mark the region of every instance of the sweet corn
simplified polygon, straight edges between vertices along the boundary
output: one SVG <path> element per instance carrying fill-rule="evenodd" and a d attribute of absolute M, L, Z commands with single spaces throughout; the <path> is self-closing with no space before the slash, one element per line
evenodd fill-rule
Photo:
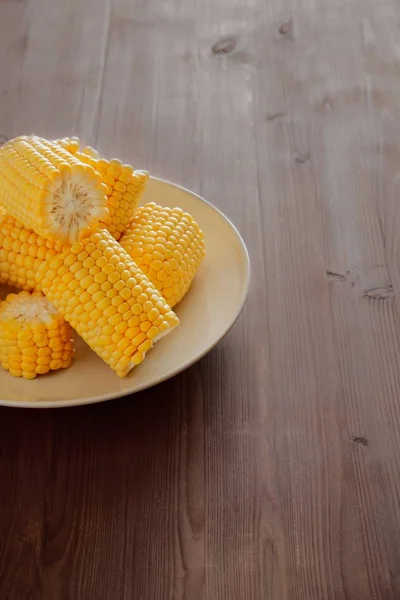
<path fill-rule="evenodd" d="M 32 291 L 33 290 L 40 291 L 40 285 L 36 279 L 35 274 L 39 267 L 46 258 L 49 259 L 56 255 L 62 248 L 62 244 L 53 241 L 38 235 L 30 230 L 25 228 L 12 217 L 9 216 L 0 208 L 0 283 L 24 290 Z"/>
<path fill-rule="evenodd" d="M 38 374 L 45 374 L 52 370 L 65 369 L 71 365 L 74 353 L 74 342 L 71 328 L 46 298 L 40 292 L 31 293 L 23 291 L 18 294 L 9 294 L 4 302 L 0 303 L 0 364 L 14 376 L 33 380 Z"/>
<path fill-rule="evenodd" d="M 23 136 L 6 143 L 0 150 L 0 203 L 7 213 L 40 235 L 59 241 L 72 243 L 85 236 L 101 222 L 107 222 L 109 218 L 107 205 L 106 187 L 100 175 L 89 165 L 83 162 L 58 145 L 35 136 Z"/>
<path fill-rule="evenodd" d="M 85 341 L 119 376 L 123 377 L 135 366 L 142 362 L 147 352 L 157 340 L 171 332 L 174 327 L 178 325 L 179 320 L 154 287 L 107 230 L 97 230 L 88 237 L 68 248 L 64 249 L 49 260 L 45 260 L 38 268 L 37 279 L 45 295 Z"/>
<path fill-rule="evenodd" d="M 80 142 L 77 137 L 60 139 L 55 142 L 71 153 L 84 163 L 89 165 L 101 175 L 102 181 L 107 185 L 107 206 L 109 213 L 109 220 L 103 224 L 108 229 L 115 239 L 119 240 L 133 216 L 147 183 L 149 175 L 146 171 L 133 170 L 130 165 L 123 165 L 118 159 L 106 160 L 100 157 L 97 151 L 88 146 L 80 150 Z"/>
<path fill-rule="evenodd" d="M 171 307 L 175 306 L 187 292 L 195 276 L 197 270 L 205 255 L 204 235 L 192 216 L 177 208 L 160 207 L 153 203 L 148 203 L 137 210 L 120 241 L 121 245 L 159 291 Z"/>
<path fill-rule="evenodd" d="M 101 175 L 103 181 L 107 187 L 107 206 L 109 213 L 109 222 L 105 222 L 104 225 L 110 232 L 117 241 L 121 238 L 129 222 L 132 218 L 138 206 L 149 177 L 148 173 L 144 171 L 133 171 L 132 167 L 128 165 L 124 165 L 117 159 L 113 159 L 109 161 L 104 159 L 96 160 L 90 157 L 85 158 L 84 155 L 79 155 L 82 161 L 86 161 L 93 165 Z"/>

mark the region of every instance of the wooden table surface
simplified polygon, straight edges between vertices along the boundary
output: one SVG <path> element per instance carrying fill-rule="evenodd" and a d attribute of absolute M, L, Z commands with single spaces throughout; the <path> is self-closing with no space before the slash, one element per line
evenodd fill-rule
<path fill-rule="evenodd" d="M 400 4 L 391 0 L 0 0 L 0 137 L 34 132 L 49 137 L 76 134 L 108 156 L 114 155 L 202 194 L 231 217 L 245 238 L 252 260 L 252 287 L 243 315 L 226 339 L 201 362 L 178 377 L 134 397 L 76 409 L 40 411 L 0 409 L 0 600 L 200 600 L 395 600 L 400 598 L 400 352 L 399 321 L 400 275 Z"/>

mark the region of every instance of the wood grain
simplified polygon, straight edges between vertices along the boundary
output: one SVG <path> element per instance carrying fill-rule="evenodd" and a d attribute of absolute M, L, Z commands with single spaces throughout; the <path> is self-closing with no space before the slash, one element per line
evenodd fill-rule
<path fill-rule="evenodd" d="M 253 275 L 250 295 L 242 317 L 226 339 L 204 360 L 173 380 L 129 399 L 76 409 L 41 412 L 0 409 L 0 598 L 7 600 L 211 599 L 218 600 L 397 600 L 400 596 L 400 378 L 399 374 L 400 216 L 398 205 L 400 163 L 399 54 L 399 7 L 395 0 L 366 1 L 354 0 L 164 0 L 63 0 L 0 0 L 0 140 L 29 131 L 52 137 L 74 133 L 101 150 L 204 194 L 235 222 L 249 246 Z"/>

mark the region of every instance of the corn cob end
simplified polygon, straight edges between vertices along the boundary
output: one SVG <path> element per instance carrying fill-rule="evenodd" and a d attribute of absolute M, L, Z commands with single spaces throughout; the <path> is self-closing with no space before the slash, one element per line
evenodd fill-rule
<path fill-rule="evenodd" d="M 65 369 L 71 365 L 74 353 L 74 345 L 72 331 L 70 327 L 47 299 L 39 292 L 30 293 L 25 290 L 17 294 L 9 294 L 4 302 L 0 303 L 0 364 L 14 376 L 29 379 L 34 379 L 40 374 L 45 374 L 52 370 Z"/>
<path fill-rule="evenodd" d="M 0 189 L 0 203 L 9 214 L 38 234 L 67 243 L 72 243 L 86 236 L 90 230 L 98 225 L 100 221 L 107 223 L 109 216 L 107 206 L 106 187 L 99 174 L 91 166 L 84 163 L 60 146 L 36 136 L 21 136 L 5 144 L 0 150 L 0 175 L 2 182 Z"/>

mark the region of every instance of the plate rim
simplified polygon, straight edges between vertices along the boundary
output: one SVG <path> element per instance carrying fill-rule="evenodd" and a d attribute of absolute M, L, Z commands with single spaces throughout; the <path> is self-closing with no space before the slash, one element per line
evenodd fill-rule
<path fill-rule="evenodd" d="M 78 399 L 62 400 L 39 403 L 39 402 L 10 400 L 0 399 L 0 406 L 12 408 L 47 409 L 60 408 L 70 408 L 105 402 L 133 395 L 156 386 L 176 376 L 189 368 L 206 356 L 211 350 L 217 346 L 233 327 L 236 323 L 241 314 L 248 295 L 251 277 L 251 266 L 249 254 L 245 243 L 240 233 L 237 228 L 227 216 L 217 207 L 203 197 L 179 184 L 174 183 L 166 179 L 150 175 L 150 179 L 179 189 L 187 194 L 193 196 L 213 210 L 223 218 L 234 232 L 241 246 L 245 260 L 245 265 L 246 269 L 244 286 L 242 296 L 234 319 L 220 334 L 211 345 L 167 374 L 154 379 L 150 384 L 143 383 L 134 390 L 124 390 L 120 392 L 110 392 L 103 395 L 94 396 L 86 400 Z"/>

